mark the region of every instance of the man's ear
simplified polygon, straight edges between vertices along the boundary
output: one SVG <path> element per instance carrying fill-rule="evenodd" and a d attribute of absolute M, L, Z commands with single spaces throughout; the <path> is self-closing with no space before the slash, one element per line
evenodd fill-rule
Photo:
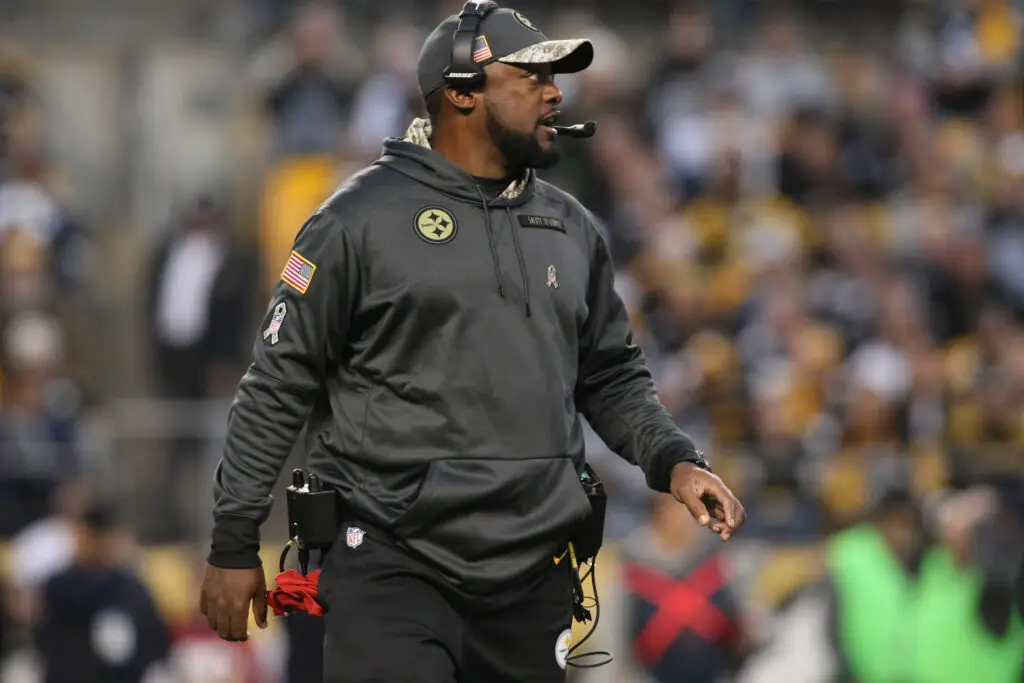
<path fill-rule="evenodd" d="M 478 91 L 462 91 L 446 86 L 444 89 L 444 93 L 447 98 L 457 110 L 464 114 L 469 114 L 476 108 Z"/>

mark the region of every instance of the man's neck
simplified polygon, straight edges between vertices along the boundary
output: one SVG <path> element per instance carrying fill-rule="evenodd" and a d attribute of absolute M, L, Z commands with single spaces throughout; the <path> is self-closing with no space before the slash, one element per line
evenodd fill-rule
<path fill-rule="evenodd" d="M 431 140 L 431 149 L 474 177 L 498 180 L 508 177 L 509 173 L 505 166 L 504 160 L 496 148 L 488 141 L 484 141 L 465 135 L 456 134 L 452 131 L 442 131 L 435 128 Z"/>

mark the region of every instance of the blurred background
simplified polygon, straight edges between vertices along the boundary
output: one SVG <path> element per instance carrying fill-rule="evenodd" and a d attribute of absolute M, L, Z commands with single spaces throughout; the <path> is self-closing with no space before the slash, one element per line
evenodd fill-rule
<path fill-rule="evenodd" d="M 590 142 L 564 142 L 564 162 L 541 176 L 574 193 L 605 222 L 618 268 L 618 283 L 668 408 L 705 449 L 750 512 L 744 532 L 726 546 L 696 529 L 681 507 L 647 491 L 639 471 L 615 458 L 592 433 L 589 458 L 611 492 L 605 547 L 599 559 L 600 627 L 578 652 L 609 648 L 617 658 L 605 668 L 569 670 L 572 681 L 735 683 L 862 681 L 1017 683 L 1024 679 L 1024 621 L 1011 599 L 1024 550 L 1024 13 L 1016 0 L 707 1 L 522 0 L 514 5 L 551 37 L 587 36 L 595 42 L 596 62 L 583 74 L 559 77 L 567 122 L 595 118 L 600 131 Z M 220 643 L 198 615 L 198 589 L 210 524 L 211 474 L 220 452 L 230 400 L 295 232 L 340 180 L 377 156 L 384 136 L 401 136 L 419 109 L 414 64 L 423 38 L 459 0 L 301 2 L 285 0 L 1 0 L 0 22 L 0 682 L 286 683 L 317 680 L 318 620 L 280 617 L 245 645 Z M 263 531 L 268 581 L 287 533 L 281 502 Z"/>

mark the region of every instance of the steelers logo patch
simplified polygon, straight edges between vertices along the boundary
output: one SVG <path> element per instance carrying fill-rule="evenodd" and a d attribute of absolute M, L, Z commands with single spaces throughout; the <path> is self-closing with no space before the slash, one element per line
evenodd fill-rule
<path fill-rule="evenodd" d="M 444 244 L 451 241 L 455 237 L 457 230 L 457 225 L 453 216 L 447 211 L 438 207 L 427 207 L 417 213 L 414 222 L 414 226 L 418 235 L 425 241 L 432 244 Z"/>
<path fill-rule="evenodd" d="M 528 19 L 518 11 L 514 11 L 513 15 L 518 22 L 527 28 L 538 33 L 539 29 Z"/>

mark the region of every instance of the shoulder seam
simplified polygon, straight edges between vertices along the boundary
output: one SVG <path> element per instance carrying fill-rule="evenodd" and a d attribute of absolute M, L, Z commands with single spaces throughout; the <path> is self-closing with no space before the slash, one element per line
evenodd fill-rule
<path fill-rule="evenodd" d="M 547 198 L 561 206 L 565 207 L 574 212 L 578 212 L 585 222 L 590 223 L 590 228 L 598 232 L 596 225 L 593 225 L 593 213 L 576 197 L 567 191 L 549 182 L 537 179 L 538 186 L 542 184 L 552 191 Z"/>
<path fill-rule="evenodd" d="M 337 237 L 350 247 L 352 256 L 356 262 L 361 283 L 367 281 L 369 275 L 364 255 L 365 249 L 365 230 L 360 230 L 359 235 L 354 235 L 349 223 L 336 211 L 330 208 L 326 201 L 314 212 L 313 216 L 321 215 L 328 216 L 338 222 L 341 234 Z M 378 209 L 372 208 L 367 216 L 366 223 L 372 219 Z"/>
<path fill-rule="evenodd" d="M 329 216 L 337 221 L 340 225 L 341 239 L 349 244 L 353 251 L 353 255 L 360 268 L 364 270 L 364 262 L 363 253 L 365 249 L 366 230 L 358 229 L 357 234 L 353 234 L 357 229 L 352 227 L 350 223 L 336 211 L 326 206 L 323 206 L 315 213 Z M 361 222 L 365 225 L 370 222 L 378 210 L 374 206 L 369 212 L 364 221 Z M 365 269 L 360 275 L 366 276 Z"/>
<path fill-rule="evenodd" d="M 330 216 L 338 221 L 343 227 L 347 225 L 345 219 L 337 212 L 327 206 L 323 206 L 316 210 L 315 214 L 325 214 Z"/>
<path fill-rule="evenodd" d="M 326 214 L 339 221 L 346 230 L 357 230 L 357 228 L 339 212 L 332 207 L 333 200 L 344 191 L 344 185 L 349 181 L 347 180 L 337 187 L 321 204 L 313 213 L 313 215 L 322 214 Z M 364 220 L 359 221 L 359 224 L 364 224 L 370 223 L 378 210 L 378 206 L 373 206 L 369 208 Z M 381 172 L 392 170 L 382 166 L 369 166 L 366 170 L 371 169 L 377 172 Z"/>

